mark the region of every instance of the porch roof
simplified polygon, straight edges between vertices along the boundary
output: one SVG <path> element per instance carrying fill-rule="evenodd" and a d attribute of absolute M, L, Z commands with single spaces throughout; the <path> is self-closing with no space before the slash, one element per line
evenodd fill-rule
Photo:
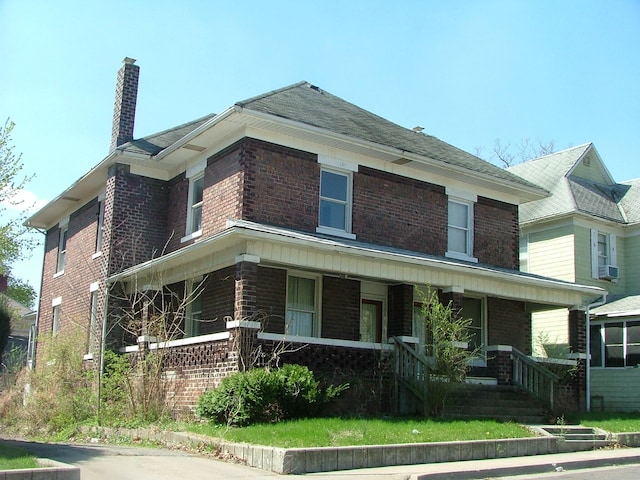
<path fill-rule="evenodd" d="M 405 283 L 450 288 L 461 293 L 465 291 L 526 302 L 532 310 L 582 307 L 603 296 L 605 291 L 599 287 L 587 286 L 495 266 L 468 262 L 412 251 L 377 245 L 325 235 L 308 233 L 241 220 L 229 220 L 225 230 L 182 249 L 138 265 L 110 277 L 109 282 L 124 282 L 136 284 L 138 289 L 147 285 L 164 285 L 198 276 L 236 263 L 239 257 L 265 265 L 379 281 L 390 284 Z"/>

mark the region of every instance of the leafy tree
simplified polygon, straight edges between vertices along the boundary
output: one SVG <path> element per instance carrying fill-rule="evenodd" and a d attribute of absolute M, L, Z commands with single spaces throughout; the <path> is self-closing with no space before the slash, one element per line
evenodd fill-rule
<path fill-rule="evenodd" d="M 8 219 L 6 214 L 7 206 L 21 206 L 23 211 L 28 207 L 24 205 L 18 194 L 21 192 L 31 177 L 22 175 L 23 166 L 20 154 L 16 155 L 14 151 L 14 147 L 11 143 L 11 134 L 15 125 L 11 120 L 6 119 L 4 126 L 0 126 L 0 215 L 2 219 L 0 225 L 0 274 L 9 274 L 11 263 L 23 257 L 23 253 L 29 251 L 35 242 L 25 235 L 27 230 L 22 224 L 25 218 L 25 214 L 20 214 L 14 218 Z"/>
<path fill-rule="evenodd" d="M 8 287 L 6 293 L 7 296 L 27 307 L 32 308 L 34 307 L 36 298 L 36 292 L 33 287 L 26 282 L 13 276 L 9 276 L 8 281 Z"/>

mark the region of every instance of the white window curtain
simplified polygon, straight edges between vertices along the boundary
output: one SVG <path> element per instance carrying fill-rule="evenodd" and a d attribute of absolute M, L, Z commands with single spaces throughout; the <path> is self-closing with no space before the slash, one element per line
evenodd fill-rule
<path fill-rule="evenodd" d="M 315 315 L 315 294 L 316 288 L 314 279 L 301 277 L 290 276 L 288 279 L 287 294 L 286 334 L 297 336 L 313 336 L 313 330 Z"/>

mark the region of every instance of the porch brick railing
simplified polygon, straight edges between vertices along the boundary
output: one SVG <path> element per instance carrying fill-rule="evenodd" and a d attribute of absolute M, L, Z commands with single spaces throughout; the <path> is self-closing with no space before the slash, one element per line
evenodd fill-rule
<path fill-rule="evenodd" d="M 511 346 L 511 352 L 513 384 L 531 393 L 544 403 L 547 408 L 553 410 L 554 394 L 554 388 L 560 379 L 560 377 L 546 368 L 517 349 Z"/>
<path fill-rule="evenodd" d="M 393 337 L 393 342 L 395 346 L 394 389 L 395 408 L 400 411 L 402 410 L 402 404 L 408 400 L 403 397 L 402 388 L 409 390 L 421 403 L 424 409 L 426 405 L 427 399 L 429 368 L 429 361 L 426 356 L 419 353 L 411 346 L 398 337 Z"/>

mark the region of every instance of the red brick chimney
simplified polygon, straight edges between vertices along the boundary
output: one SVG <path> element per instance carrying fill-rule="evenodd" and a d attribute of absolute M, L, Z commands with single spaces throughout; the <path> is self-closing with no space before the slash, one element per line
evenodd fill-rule
<path fill-rule="evenodd" d="M 122 68 L 118 71 L 115 97 L 112 132 L 110 151 L 112 151 L 119 146 L 133 139 L 133 135 L 138 86 L 139 70 L 139 66 L 135 65 L 135 59 L 124 57 Z"/>

